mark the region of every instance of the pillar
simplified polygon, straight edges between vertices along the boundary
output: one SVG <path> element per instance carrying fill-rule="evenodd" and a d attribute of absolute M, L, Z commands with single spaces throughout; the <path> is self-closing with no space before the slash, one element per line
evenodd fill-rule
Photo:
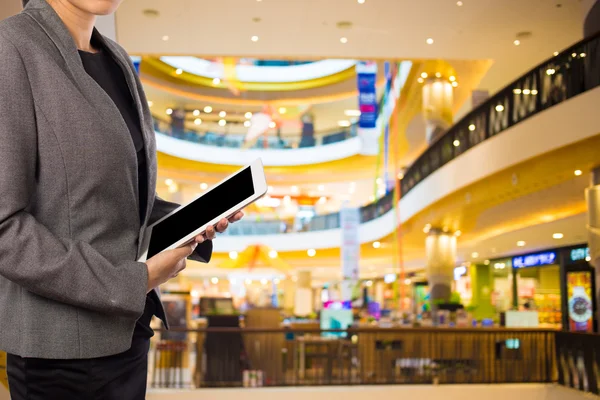
<path fill-rule="evenodd" d="M 600 275 L 598 269 L 600 266 L 600 166 L 592 170 L 591 179 L 591 184 L 585 193 L 586 197 L 588 221 L 588 244 L 591 258 L 590 263 L 596 270 L 596 292 L 597 305 L 600 300 Z M 598 318 L 600 319 L 600 306 Z"/>
<path fill-rule="evenodd" d="M 283 303 L 282 307 L 284 310 L 292 312 L 295 306 L 296 284 L 292 279 L 288 278 L 281 282 L 283 293 Z"/>
<path fill-rule="evenodd" d="M 310 315 L 313 311 L 313 303 L 311 281 L 312 277 L 310 271 L 298 271 L 297 278 L 297 283 L 295 296 L 294 313 L 297 316 L 302 316 L 302 317 Z"/>
<path fill-rule="evenodd" d="M 429 145 L 433 142 L 444 132 L 451 126 L 453 118 L 452 108 L 453 104 L 453 89 L 452 82 L 443 78 L 437 73 L 432 77 L 427 78 L 424 82 L 422 90 L 422 101 L 423 115 L 426 126 L 426 138 Z"/>
<path fill-rule="evenodd" d="M 430 290 L 430 294 L 432 309 L 437 301 L 447 302 L 450 298 L 456 260 L 456 256 L 457 240 L 455 235 L 451 233 L 446 233 L 439 229 L 431 228 L 426 239 L 426 269 Z"/>
<path fill-rule="evenodd" d="M 472 305 L 476 307 L 473 312 L 474 319 L 481 320 L 487 318 L 494 318 L 496 313 L 495 307 L 492 304 L 492 294 L 494 290 L 494 279 L 492 267 L 491 265 L 485 265 L 477 264 L 471 266 L 471 282 L 473 295 L 472 298 Z"/>

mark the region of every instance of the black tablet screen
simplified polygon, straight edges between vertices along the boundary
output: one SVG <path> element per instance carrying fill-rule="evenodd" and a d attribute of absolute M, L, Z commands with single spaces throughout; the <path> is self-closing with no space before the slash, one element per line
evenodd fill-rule
<path fill-rule="evenodd" d="M 147 257 L 152 257 L 202 226 L 235 206 L 254 194 L 254 188 L 251 167 L 248 167 L 218 186 L 214 188 L 166 219 L 153 226 Z"/>

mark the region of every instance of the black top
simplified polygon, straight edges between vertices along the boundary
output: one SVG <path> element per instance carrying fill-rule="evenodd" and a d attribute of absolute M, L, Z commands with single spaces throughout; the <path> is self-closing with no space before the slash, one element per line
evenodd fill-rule
<path fill-rule="evenodd" d="M 140 121 L 133 98 L 122 69 L 106 50 L 94 43 L 94 48 L 100 48 L 99 53 L 79 52 L 83 65 L 86 71 L 110 97 L 118 109 L 129 130 L 137 155 L 140 220 L 144 218 L 147 205 L 147 171 L 143 136 Z M 147 295 L 144 313 L 137 322 L 133 336 L 151 338 L 154 333 L 150 326 L 150 322 L 156 310 L 157 295 L 153 290 Z"/>

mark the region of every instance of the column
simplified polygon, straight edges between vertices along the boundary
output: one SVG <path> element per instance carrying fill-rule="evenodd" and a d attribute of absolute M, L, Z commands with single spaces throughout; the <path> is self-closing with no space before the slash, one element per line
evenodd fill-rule
<path fill-rule="evenodd" d="M 302 317 L 310 315 L 313 311 L 313 303 L 311 283 L 311 271 L 298 271 L 297 278 L 297 283 L 295 296 L 294 313 L 297 316 L 302 316 Z"/>
<path fill-rule="evenodd" d="M 476 264 L 471 266 L 471 282 L 473 295 L 472 300 L 472 305 L 476 306 L 473 315 L 478 321 L 486 318 L 493 318 L 496 312 L 495 308 L 492 304 L 492 294 L 494 290 L 494 279 L 492 267 L 491 265 Z"/>
<path fill-rule="evenodd" d="M 432 309 L 437 301 L 442 301 L 444 302 L 449 300 L 451 295 L 451 288 L 453 279 L 456 260 L 457 239 L 452 233 L 446 233 L 439 229 L 431 228 L 426 239 L 426 271 L 430 289 L 430 296 Z"/>
<path fill-rule="evenodd" d="M 597 270 L 600 266 L 600 167 L 596 167 L 592 172 L 591 177 L 591 186 L 585 191 L 587 205 L 588 221 L 588 243 L 590 254 L 590 265 L 596 268 L 596 292 L 597 305 L 600 300 L 600 275 Z M 598 318 L 600 319 L 600 306 Z"/>
<path fill-rule="evenodd" d="M 429 145 L 433 142 L 452 125 L 453 118 L 452 108 L 453 104 L 453 83 L 447 79 L 443 78 L 441 74 L 437 73 L 430 77 L 427 73 L 423 73 L 421 79 L 425 78 L 422 90 L 422 101 L 423 115 L 426 126 L 426 138 Z"/>

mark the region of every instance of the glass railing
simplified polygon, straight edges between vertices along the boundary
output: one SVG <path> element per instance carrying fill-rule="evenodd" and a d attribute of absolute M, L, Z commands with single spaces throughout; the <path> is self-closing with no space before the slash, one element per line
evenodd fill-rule
<path fill-rule="evenodd" d="M 357 136 L 357 126 L 354 124 L 347 128 L 342 128 L 325 132 L 318 132 L 312 137 L 293 136 L 277 137 L 270 136 L 266 138 L 261 137 L 249 148 L 260 149 L 291 149 L 313 147 L 337 143 Z M 189 142 L 218 147 L 235 148 L 242 148 L 245 142 L 245 135 L 220 133 L 208 131 L 194 130 L 175 128 L 168 122 L 154 118 L 154 130 L 168 136 Z"/>

